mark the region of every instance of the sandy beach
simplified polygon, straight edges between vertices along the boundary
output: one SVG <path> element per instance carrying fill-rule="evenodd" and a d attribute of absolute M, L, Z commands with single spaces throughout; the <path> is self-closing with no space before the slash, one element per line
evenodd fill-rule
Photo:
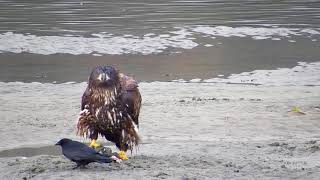
<path fill-rule="evenodd" d="M 59 148 L 52 145 L 63 136 L 85 142 L 89 141 L 77 138 L 75 127 L 80 105 L 80 97 L 87 83 L 66 83 L 62 84 L 42 83 L 0 83 L 1 125 L 0 179 L 144 179 L 318 179 L 320 170 L 320 139 L 319 128 L 320 110 L 319 63 L 302 63 L 291 69 L 282 69 L 266 71 L 257 71 L 235 75 L 225 79 L 198 80 L 170 82 L 139 83 L 143 99 L 140 132 L 142 139 L 142 143 L 131 155 L 131 159 L 120 164 L 90 164 L 87 169 L 72 170 L 74 164 L 62 156 Z M 100 138 L 101 142 L 116 150 L 113 145 Z M 295 107 L 299 107 L 303 113 L 291 111 Z M 303 73 L 305 79 L 299 79 Z"/>

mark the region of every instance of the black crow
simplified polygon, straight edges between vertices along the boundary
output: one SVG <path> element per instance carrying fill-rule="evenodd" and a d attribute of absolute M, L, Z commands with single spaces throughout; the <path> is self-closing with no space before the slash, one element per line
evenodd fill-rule
<path fill-rule="evenodd" d="M 92 162 L 105 163 L 110 163 L 113 161 L 119 161 L 119 160 L 116 156 L 107 157 L 99 153 L 94 149 L 80 142 L 71 140 L 72 139 L 63 138 L 58 142 L 54 145 L 60 145 L 62 148 L 62 152 L 65 157 L 72 161 L 76 163 L 77 165 L 74 169 L 79 167 L 83 167 L 88 164 Z"/>

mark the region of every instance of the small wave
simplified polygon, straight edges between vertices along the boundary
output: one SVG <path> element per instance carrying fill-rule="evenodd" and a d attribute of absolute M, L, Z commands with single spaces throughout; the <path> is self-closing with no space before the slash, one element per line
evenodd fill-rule
<path fill-rule="evenodd" d="M 219 26 L 215 27 L 203 26 L 198 26 L 191 30 L 194 32 L 196 32 L 208 35 L 223 37 L 250 37 L 254 39 L 260 40 L 265 39 L 279 38 L 280 37 L 286 38 L 296 36 L 302 36 L 319 35 L 320 33 L 320 32 L 314 29 L 307 29 L 291 28 L 269 27 L 255 27 L 257 28 L 249 27 L 237 27 Z"/>
<path fill-rule="evenodd" d="M 189 81 L 183 79 L 173 80 L 173 82 L 182 83 L 212 83 L 235 84 L 250 84 L 257 85 L 280 86 L 320 86 L 320 62 L 307 63 L 305 62 L 298 62 L 298 65 L 292 68 L 279 68 L 275 70 L 256 70 L 249 72 L 245 72 L 238 74 L 233 74 L 226 78 L 221 78 L 220 76 L 216 78 L 206 79 L 203 80 L 199 79 L 193 79 Z"/>
<path fill-rule="evenodd" d="M 84 54 L 90 54 L 94 56 L 100 56 L 104 54 L 118 55 L 123 54 L 141 54 L 145 55 L 161 53 L 170 48 L 191 49 L 199 45 L 200 40 L 196 37 L 206 38 L 213 42 L 216 37 L 248 37 L 254 40 L 264 40 L 268 39 L 273 40 L 280 40 L 286 38 L 291 38 L 287 41 L 295 42 L 294 37 L 298 36 L 302 36 L 313 39 L 311 41 L 316 41 L 316 37 L 320 36 L 320 31 L 316 29 L 283 28 L 277 27 L 238 27 L 218 26 L 214 27 L 206 26 L 193 26 L 189 27 L 175 28 L 178 30 L 168 32 L 161 34 L 148 33 L 143 35 L 140 37 L 128 34 L 118 36 L 104 32 L 92 34 L 92 37 L 74 36 L 67 35 L 63 36 L 39 36 L 26 33 L 27 34 L 22 34 L 9 32 L 0 34 L 0 52 L 5 52 L 20 53 L 24 52 L 47 55 L 61 53 L 77 55 Z M 200 44 L 205 47 L 212 47 L 212 44 Z"/>

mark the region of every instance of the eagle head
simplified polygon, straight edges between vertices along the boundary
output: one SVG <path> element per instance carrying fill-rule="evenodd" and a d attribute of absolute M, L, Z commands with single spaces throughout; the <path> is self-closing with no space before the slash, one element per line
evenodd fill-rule
<path fill-rule="evenodd" d="M 99 66 L 93 69 L 89 78 L 89 84 L 90 86 L 101 87 L 105 88 L 112 87 L 116 86 L 119 81 L 119 72 L 114 68 L 110 66 Z"/>

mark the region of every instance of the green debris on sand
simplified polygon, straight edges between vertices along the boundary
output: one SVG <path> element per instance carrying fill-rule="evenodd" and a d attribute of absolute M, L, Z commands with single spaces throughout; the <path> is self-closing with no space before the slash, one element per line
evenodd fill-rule
<path fill-rule="evenodd" d="M 304 113 L 299 107 L 295 107 L 291 110 L 291 114 L 292 113 L 296 115 L 306 115 L 306 113 Z"/>

